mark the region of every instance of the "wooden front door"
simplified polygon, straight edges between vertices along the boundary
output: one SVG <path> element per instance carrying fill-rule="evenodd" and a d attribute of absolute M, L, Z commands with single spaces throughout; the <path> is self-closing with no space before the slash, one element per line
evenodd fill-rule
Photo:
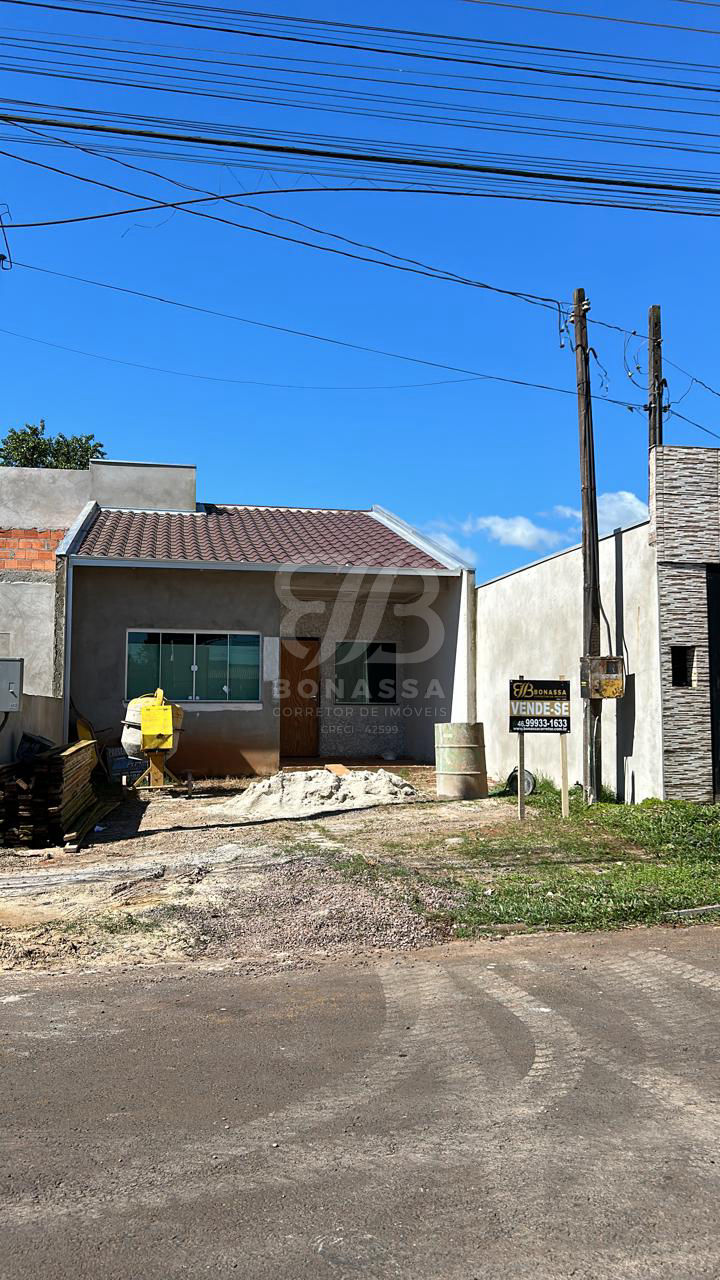
<path fill-rule="evenodd" d="M 281 688 L 280 710 L 281 714 L 280 739 L 280 757 L 313 757 L 318 755 L 320 688 L 320 672 L 317 660 L 320 646 L 319 639 L 281 640 L 281 659 L 280 666 Z"/>

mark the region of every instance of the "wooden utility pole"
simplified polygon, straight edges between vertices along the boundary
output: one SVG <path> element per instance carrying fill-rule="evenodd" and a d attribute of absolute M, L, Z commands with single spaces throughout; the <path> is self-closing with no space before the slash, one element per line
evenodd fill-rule
<path fill-rule="evenodd" d="M 662 359 L 661 312 L 660 305 L 654 305 L 649 308 L 648 317 L 648 411 L 649 449 L 663 445 L 663 386 Z"/>
<path fill-rule="evenodd" d="M 582 498 L 583 631 L 583 656 L 600 656 L 599 550 L 594 445 L 587 328 L 587 313 L 589 306 L 583 289 L 575 289 L 573 307 L 578 405 L 579 440 Z M 583 789 L 586 804 L 594 804 L 600 796 L 602 772 L 601 737 L 602 700 L 585 698 L 584 703 L 583 726 Z"/>

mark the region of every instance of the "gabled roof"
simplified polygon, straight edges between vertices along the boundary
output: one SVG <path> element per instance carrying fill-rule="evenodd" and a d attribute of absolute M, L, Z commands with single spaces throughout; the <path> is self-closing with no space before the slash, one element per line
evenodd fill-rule
<path fill-rule="evenodd" d="M 101 509 L 73 548 L 74 557 L 98 561 L 151 562 L 264 566 L 294 566 L 340 568 L 374 568 L 439 572 L 456 571 L 462 566 L 441 549 L 384 511 L 214 505 L 206 504 L 195 513 L 157 512 Z"/>

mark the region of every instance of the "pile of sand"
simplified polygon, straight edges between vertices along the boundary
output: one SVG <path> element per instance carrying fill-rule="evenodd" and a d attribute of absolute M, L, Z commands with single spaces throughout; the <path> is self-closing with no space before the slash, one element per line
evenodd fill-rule
<path fill-rule="evenodd" d="M 325 769 L 280 772 L 247 788 L 241 795 L 233 797 L 213 809 L 242 820 L 253 821 L 309 817 L 333 812 L 406 802 L 418 798 L 419 794 L 413 786 L 398 775 L 385 771 L 353 770 L 339 776 Z"/>

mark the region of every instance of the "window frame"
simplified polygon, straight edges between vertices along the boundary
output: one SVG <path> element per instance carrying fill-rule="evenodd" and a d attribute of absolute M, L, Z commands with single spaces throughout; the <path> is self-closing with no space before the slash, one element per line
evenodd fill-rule
<path fill-rule="evenodd" d="M 143 631 L 147 634 L 166 635 L 193 635 L 193 667 L 196 667 L 197 635 L 214 635 L 225 636 L 229 639 L 233 636 L 252 636 L 258 639 L 258 698 L 250 700 L 211 700 L 194 697 L 196 671 L 193 669 L 193 697 L 189 699 L 175 699 L 176 704 L 197 709 L 223 709 L 228 708 L 254 710 L 263 708 L 263 633 L 248 629 L 225 630 L 208 628 L 195 629 L 186 627 L 168 628 L 149 627 L 137 625 L 126 628 L 125 639 L 125 657 L 124 702 L 128 704 L 128 681 L 129 637 L 131 633 Z"/>
<path fill-rule="evenodd" d="M 393 640 L 384 641 L 380 640 L 364 641 L 359 639 L 334 641 L 333 669 L 333 699 L 335 705 L 353 707 L 371 707 L 398 706 L 398 668 L 397 641 Z M 338 698 L 337 655 L 338 646 L 347 644 L 364 645 L 366 649 L 373 645 L 377 645 L 381 650 L 391 645 L 394 653 L 394 698 L 374 700 L 369 699 L 361 702 Z"/>

